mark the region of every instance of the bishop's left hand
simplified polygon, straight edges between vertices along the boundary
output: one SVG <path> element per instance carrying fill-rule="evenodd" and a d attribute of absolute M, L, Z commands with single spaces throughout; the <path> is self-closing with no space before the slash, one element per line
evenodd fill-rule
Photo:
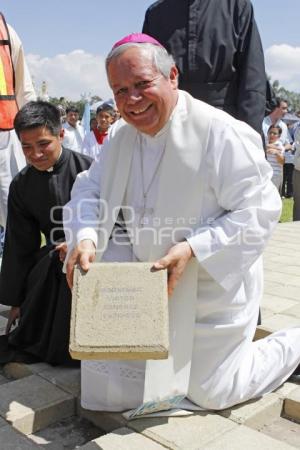
<path fill-rule="evenodd" d="M 153 269 L 160 270 L 167 269 L 168 273 L 168 294 L 170 297 L 173 293 L 176 285 L 182 274 L 183 273 L 188 262 L 194 255 L 193 251 L 188 242 L 184 241 L 173 246 L 169 251 L 166 256 L 157 261 L 153 265 Z"/>

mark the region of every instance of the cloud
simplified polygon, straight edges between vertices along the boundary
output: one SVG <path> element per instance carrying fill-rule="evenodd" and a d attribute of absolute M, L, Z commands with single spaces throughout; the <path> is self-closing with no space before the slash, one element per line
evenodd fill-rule
<path fill-rule="evenodd" d="M 112 98 L 112 94 L 107 82 L 105 73 L 104 58 L 98 55 L 94 55 L 79 49 L 66 54 L 58 54 L 51 58 L 33 54 L 27 54 L 26 58 L 38 95 L 41 88 L 42 82 L 46 81 L 48 93 L 50 97 L 63 97 L 75 101 L 80 99 L 81 94 L 86 94 L 97 95 L 104 99 Z"/>
<path fill-rule="evenodd" d="M 278 80 L 281 86 L 291 91 L 300 92 L 300 47 L 295 47 L 285 44 L 275 45 L 268 48 L 265 53 L 266 70 L 273 80 Z"/>

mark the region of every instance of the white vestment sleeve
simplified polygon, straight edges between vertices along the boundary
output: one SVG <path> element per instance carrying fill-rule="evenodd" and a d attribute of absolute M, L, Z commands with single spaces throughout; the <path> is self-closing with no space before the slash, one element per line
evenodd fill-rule
<path fill-rule="evenodd" d="M 198 260 L 205 269 L 225 290 L 229 290 L 236 284 L 241 282 L 244 275 L 261 254 L 280 215 L 281 207 L 281 200 L 276 189 L 271 181 L 272 171 L 270 165 L 266 162 L 260 141 L 260 136 L 252 131 L 247 125 L 241 122 L 236 122 L 235 129 L 216 120 L 213 124 L 214 131 L 211 135 L 208 145 L 207 162 L 207 177 L 211 198 L 207 195 L 208 203 L 214 196 L 217 204 L 220 208 L 220 214 L 206 219 L 205 223 L 200 225 L 193 235 L 187 238 Z"/>
<path fill-rule="evenodd" d="M 64 206 L 63 211 L 64 230 L 68 249 L 67 260 L 73 248 L 81 241 L 85 239 L 91 239 L 97 248 L 98 240 L 99 218 L 99 213 L 101 205 L 100 196 L 100 186 L 101 168 L 106 152 L 105 150 L 106 146 L 103 146 L 103 150 L 98 160 L 93 162 L 88 171 L 80 172 L 77 176 L 71 192 L 71 200 Z"/>

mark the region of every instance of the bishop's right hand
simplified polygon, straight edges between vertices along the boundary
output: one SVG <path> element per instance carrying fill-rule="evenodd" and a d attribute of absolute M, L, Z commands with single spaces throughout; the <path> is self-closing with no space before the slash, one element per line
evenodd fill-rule
<path fill-rule="evenodd" d="M 66 276 L 69 287 L 72 289 L 73 285 L 74 268 L 77 263 L 84 271 L 88 271 L 91 263 L 95 261 L 96 254 L 96 250 L 95 245 L 93 241 L 89 239 L 85 239 L 80 242 L 74 249 L 71 254 L 66 265 Z"/>

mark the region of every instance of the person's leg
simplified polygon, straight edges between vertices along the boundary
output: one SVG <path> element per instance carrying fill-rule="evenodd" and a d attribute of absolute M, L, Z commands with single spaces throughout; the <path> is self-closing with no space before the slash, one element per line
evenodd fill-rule
<path fill-rule="evenodd" d="M 286 197 L 289 198 L 293 196 L 293 176 L 294 166 L 291 162 L 290 164 L 287 164 L 287 180 L 286 193 Z"/>
<path fill-rule="evenodd" d="M 201 407 L 208 409 L 224 409 L 251 399 L 257 398 L 274 390 L 287 380 L 293 373 L 300 363 L 300 326 L 295 328 L 282 330 L 255 342 L 250 342 L 242 348 L 236 348 L 234 351 L 238 354 L 242 351 L 242 358 L 237 358 L 235 363 L 226 366 L 226 360 L 220 362 L 217 373 L 208 378 L 202 385 L 197 386 L 197 380 L 194 380 L 189 391 L 189 399 Z M 202 355 L 204 363 L 206 355 Z M 212 358 L 211 354 L 206 356 Z"/>
<path fill-rule="evenodd" d="M 293 214 L 293 220 L 296 221 L 300 220 L 300 171 L 295 169 L 294 168 L 293 175 L 293 195 L 294 199 Z"/>

